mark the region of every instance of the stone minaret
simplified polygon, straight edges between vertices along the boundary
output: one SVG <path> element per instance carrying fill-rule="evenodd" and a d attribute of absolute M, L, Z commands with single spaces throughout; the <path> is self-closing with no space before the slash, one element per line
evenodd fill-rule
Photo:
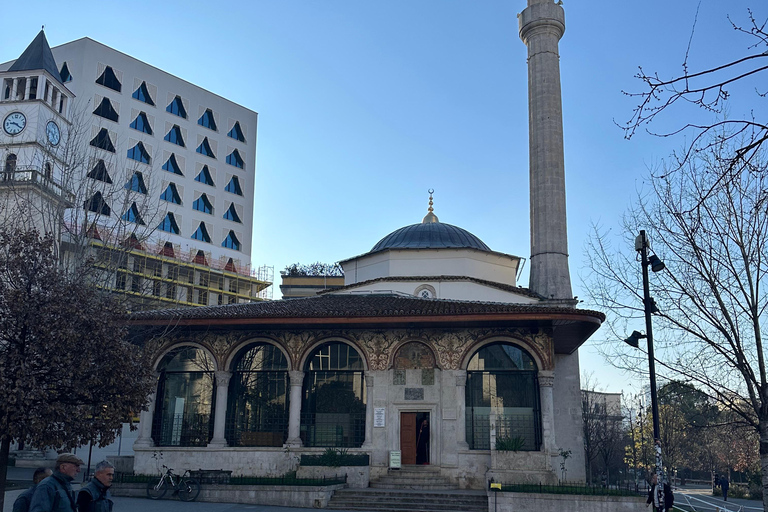
<path fill-rule="evenodd" d="M 528 7 L 519 16 L 520 36 L 528 49 L 529 141 L 531 249 L 530 289 L 549 299 L 572 300 L 572 294 L 568 264 L 562 113 L 558 43 L 565 30 L 564 9 L 552 0 L 528 0 Z"/>

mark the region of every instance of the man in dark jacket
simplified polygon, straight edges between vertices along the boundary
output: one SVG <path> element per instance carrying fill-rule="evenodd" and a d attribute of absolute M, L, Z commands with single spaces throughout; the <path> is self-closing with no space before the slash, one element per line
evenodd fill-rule
<path fill-rule="evenodd" d="M 105 460 L 95 465 L 94 475 L 93 479 L 79 491 L 77 502 L 79 512 L 112 512 L 113 504 L 109 491 L 114 477 L 115 471 L 114 466 Z"/>
<path fill-rule="evenodd" d="M 725 502 L 727 500 L 729 487 L 729 483 L 728 479 L 726 475 L 722 475 L 720 482 L 720 486 L 722 490 L 722 494 Z"/>
<path fill-rule="evenodd" d="M 29 512 L 32 497 L 37 486 L 41 481 L 52 474 L 51 468 L 40 467 L 35 470 L 33 474 L 33 486 L 22 492 L 15 501 L 13 507 L 13 512 Z"/>
<path fill-rule="evenodd" d="M 69 453 L 58 455 L 53 474 L 40 482 L 35 490 L 31 501 L 30 512 L 77 512 L 75 496 L 71 483 L 74 478 L 79 472 L 83 461 L 74 455 Z"/>

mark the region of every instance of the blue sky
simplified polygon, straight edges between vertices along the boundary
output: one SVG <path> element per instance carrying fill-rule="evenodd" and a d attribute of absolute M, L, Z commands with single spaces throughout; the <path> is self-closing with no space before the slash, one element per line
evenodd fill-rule
<path fill-rule="evenodd" d="M 496 251 L 529 257 L 527 84 L 526 49 L 518 37 L 516 14 L 525 7 L 525 0 L 330 0 L 230 1 L 222 4 L 195 1 L 137 2 L 38 2 L 33 9 L 21 1 L 3 5 L 4 30 L 0 31 L 0 62 L 18 57 L 44 23 L 51 46 L 88 36 L 259 112 L 253 264 L 274 266 L 276 274 L 290 263 L 332 262 L 366 252 L 384 235 L 404 225 L 419 222 L 427 210 L 427 189 L 435 188 L 435 212 L 441 220 L 470 230 Z M 560 44 L 563 98 L 570 263 L 575 295 L 586 297 L 580 278 L 584 265 L 583 248 L 593 222 L 614 229 L 646 174 L 685 140 L 640 134 L 628 142 L 614 122 L 627 121 L 636 102 L 621 92 L 642 89 L 634 77 L 639 65 L 668 77 L 680 70 L 698 6 L 699 12 L 689 60 L 693 70 L 745 54 L 749 39 L 734 32 L 726 16 L 746 23 L 748 6 L 765 20 L 766 6 L 745 0 L 649 0 L 630 2 L 611 0 L 565 0 L 566 32 Z M 608 367 L 594 351 L 594 344 L 607 341 L 600 330 L 581 351 L 583 371 L 592 372 L 608 391 L 628 390 L 628 377 Z M 700 111 L 679 110 L 653 127 L 660 131 L 684 114 L 707 120 Z M 730 107 L 734 118 L 759 105 L 734 101 Z M 519 282 L 527 286 L 527 270 Z"/>

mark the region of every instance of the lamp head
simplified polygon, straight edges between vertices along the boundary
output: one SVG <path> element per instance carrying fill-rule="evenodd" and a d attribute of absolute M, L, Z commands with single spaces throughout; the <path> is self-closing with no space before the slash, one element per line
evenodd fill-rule
<path fill-rule="evenodd" d="M 659 272 L 665 269 L 665 264 L 655 255 L 653 254 L 649 256 L 648 261 L 652 271 L 655 272 Z"/>
<path fill-rule="evenodd" d="M 639 348 L 639 340 L 648 337 L 636 330 L 628 337 L 623 341 L 634 348 Z"/>

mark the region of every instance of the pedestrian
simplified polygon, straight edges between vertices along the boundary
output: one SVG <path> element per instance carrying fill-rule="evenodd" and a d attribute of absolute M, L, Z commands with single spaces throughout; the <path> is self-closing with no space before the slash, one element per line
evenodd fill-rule
<path fill-rule="evenodd" d="M 663 488 L 658 485 L 658 476 L 654 473 L 651 478 L 651 486 L 649 491 L 647 500 L 646 505 L 652 505 L 653 510 L 656 512 L 665 512 L 665 505 L 664 500 L 661 500 L 660 493 Z"/>
<path fill-rule="evenodd" d="M 113 507 L 113 502 L 109 490 L 112 484 L 115 472 L 114 466 L 109 462 L 105 460 L 95 465 L 94 476 L 89 483 L 80 490 L 77 500 L 78 512 L 111 512 Z"/>
<path fill-rule="evenodd" d="M 722 475 L 720 482 L 720 486 L 722 490 L 724 501 L 727 501 L 727 498 L 729 486 L 729 482 L 726 475 Z"/>
<path fill-rule="evenodd" d="M 37 486 L 41 481 L 52 474 L 52 470 L 50 468 L 40 467 L 35 470 L 33 474 L 33 485 L 24 491 L 18 496 L 13 505 L 13 512 L 29 512 L 32 497 Z"/>
<path fill-rule="evenodd" d="M 416 464 L 429 464 L 429 446 L 430 438 L 429 423 L 427 419 L 424 419 L 421 424 L 417 438 L 417 457 Z"/>
<path fill-rule="evenodd" d="M 71 483 L 80 470 L 80 466 L 84 464 L 82 460 L 73 454 L 67 453 L 58 456 L 52 475 L 42 480 L 35 490 L 31 501 L 30 512 L 77 512 L 75 496 Z"/>

